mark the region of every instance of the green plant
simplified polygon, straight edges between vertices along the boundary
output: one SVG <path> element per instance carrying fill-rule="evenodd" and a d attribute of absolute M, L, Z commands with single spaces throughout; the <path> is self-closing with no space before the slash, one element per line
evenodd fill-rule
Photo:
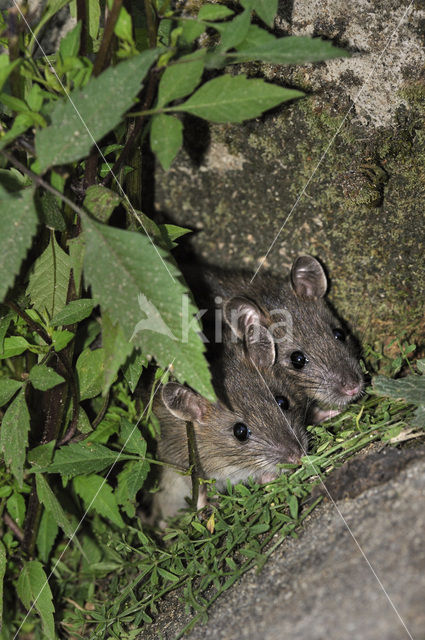
<path fill-rule="evenodd" d="M 183 126 L 179 114 L 186 113 L 214 122 L 240 122 L 304 94 L 237 73 L 224 73 L 225 66 L 257 60 L 283 65 L 312 61 L 348 54 L 319 39 L 275 36 L 260 25 L 272 25 L 278 1 L 242 0 L 237 8 L 205 3 L 193 15 L 177 13 L 166 0 L 146 0 L 142 10 L 136 1 L 123 6 L 122 0 L 50 1 L 38 17 L 15 7 L 0 12 L 0 153 L 0 226 L 2 249 L 0 256 L 0 396 L 2 411 L 0 448 L 5 461 L 0 471 L 0 512 L 3 524 L 0 546 L 0 584 L 6 584 L 2 635 L 5 639 L 22 630 L 54 639 L 65 597 L 84 602 L 92 597 L 95 578 L 121 567 L 122 552 L 133 539 L 152 545 L 135 525 L 136 496 L 143 486 L 152 461 L 147 451 L 147 438 L 157 435 L 150 409 L 135 392 L 141 374 L 152 359 L 160 368 L 155 381 L 164 380 L 169 372 L 209 398 L 213 395 L 195 308 L 171 253 L 177 239 L 188 231 L 172 225 L 158 225 L 141 211 L 148 186 L 142 171 L 148 143 L 164 170 L 169 168 L 182 144 Z M 78 22 L 61 41 L 57 51 L 46 55 L 38 39 L 57 12 L 68 4 Z M 71 585 L 71 575 L 90 576 L 86 584 Z M 172 573 L 159 565 L 156 576 L 173 581 Z M 28 618 L 14 596 L 15 590 L 25 610 L 39 614 Z M 102 346 L 96 343 L 101 330 Z"/>

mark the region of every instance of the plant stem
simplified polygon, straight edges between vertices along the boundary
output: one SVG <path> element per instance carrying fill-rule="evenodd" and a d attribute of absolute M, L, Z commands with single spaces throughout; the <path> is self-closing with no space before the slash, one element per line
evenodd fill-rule
<path fill-rule="evenodd" d="M 9 515 L 10 514 L 5 513 L 3 516 L 4 521 L 8 528 L 14 533 L 15 537 L 21 541 L 22 543 L 24 536 L 24 535 L 21 529 L 20 528 Z"/>
<path fill-rule="evenodd" d="M 186 429 L 188 442 L 188 446 L 189 464 L 191 468 L 192 494 L 192 508 L 196 511 L 198 502 L 199 492 L 199 477 L 197 468 L 196 442 L 195 437 L 194 428 L 192 423 L 188 421 L 186 424 Z"/>

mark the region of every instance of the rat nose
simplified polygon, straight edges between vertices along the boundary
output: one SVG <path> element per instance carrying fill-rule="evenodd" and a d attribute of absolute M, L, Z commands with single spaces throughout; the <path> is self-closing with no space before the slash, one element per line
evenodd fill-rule
<path fill-rule="evenodd" d="M 361 383 L 358 383 L 353 385 L 353 381 L 342 381 L 341 385 L 342 391 L 343 394 L 348 396 L 351 397 L 355 396 L 360 392 L 361 388 Z"/>

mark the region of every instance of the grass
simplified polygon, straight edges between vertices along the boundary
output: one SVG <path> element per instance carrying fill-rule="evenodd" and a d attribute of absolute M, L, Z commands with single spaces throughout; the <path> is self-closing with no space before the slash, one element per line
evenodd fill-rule
<path fill-rule="evenodd" d="M 424 428 L 411 429 L 410 425 L 415 407 L 403 401 L 377 395 L 370 387 L 361 402 L 349 406 L 345 412 L 325 424 L 309 427 L 311 439 L 310 454 L 303 458 L 302 466 L 284 465 L 286 472 L 274 482 L 261 486 L 251 482 L 246 485 L 229 486 L 226 494 L 216 494 L 213 482 L 209 487 L 210 505 L 200 514 L 188 511 L 171 521 L 165 532 L 141 527 L 137 519 L 122 532 L 110 527 L 97 515 L 91 521 L 98 545 L 83 531 L 79 539 L 87 559 L 74 547 L 67 550 L 55 569 L 56 603 L 63 603 L 58 612 L 62 637 L 97 640 L 109 638 L 136 638 L 156 616 L 159 605 L 166 594 L 178 589 L 191 620 L 176 634 L 176 640 L 195 625 L 206 621 L 211 605 L 248 571 L 262 569 L 275 550 L 290 536 L 296 537 L 304 520 L 322 499 L 308 500 L 313 489 L 334 469 L 339 467 L 350 457 L 374 443 L 400 443 L 415 436 L 424 437 Z M 39 628 L 35 615 L 27 625 L 28 631 Z M 57 558 L 63 549 L 59 547 L 55 553 Z M 390 362 L 388 371 L 394 372 L 394 367 Z"/>

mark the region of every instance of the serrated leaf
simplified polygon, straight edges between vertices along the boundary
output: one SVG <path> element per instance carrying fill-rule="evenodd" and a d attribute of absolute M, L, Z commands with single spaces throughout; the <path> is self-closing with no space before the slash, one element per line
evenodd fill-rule
<path fill-rule="evenodd" d="M 71 261 L 69 257 L 61 248 L 58 244 L 53 233 L 48 246 L 41 256 L 36 260 L 33 270 L 30 276 L 27 292 L 35 309 L 43 316 L 47 315 L 50 318 L 60 311 L 66 304 L 69 282 L 71 266 Z"/>
<path fill-rule="evenodd" d="M 278 7 L 278 0 L 240 0 L 243 7 L 251 10 L 255 10 L 259 18 L 269 26 L 272 26 L 275 17 L 277 13 Z"/>
<path fill-rule="evenodd" d="M 30 372 L 29 378 L 33 386 L 38 390 L 45 391 L 58 385 L 66 381 L 62 376 L 55 372 L 52 368 L 45 365 L 34 365 Z"/>
<path fill-rule="evenodd" d="M 51 462 L 54 450 L 56 444 L 56 440 L 52 440 L 44 444 L 39 445 L 30 450 L 27 457 L 29 463 L 33 465 L 37 465 L 41 467 L 47 466 Z"/>
<path fill-rule="evenodd" d="M 238 122 L 257 117 L 263 112 L 285 101 L 300 97 L 305 94 L 299 91 L 287 89 L 267 83 L 260 79 L 248 79 L 242 74 L 238 76 L 223 75 L 206 83 L 183 104 L 173 107 L 174 111 L 184 111 L 216 123 L 231 122 Z"/>
<path fill-rule="evenodd" d="M 151 122 L 150 141 L 151 148 L 157 157 L 163 169 L 167 172 L 171 165 L 183 143 L 183 126 L 179 119 L 174 116 L 170 116 L 165 114 L 154 115 Z"/>
<path fill-rule="evenodd" d="M 51 114 L 52 125 L 36 132 L 36 148 L 41 172 L 51 166 L 72 162 L 88 155 L 93 144 L 93 139 L 98 141 L 119 123 L 123 114 L 132 106 L 134 99 L 140 90 L 142 81 L 158 55 L 158 50 L 151 49 L 108 69 L 96 78 L 91 78 L 83 90 L 72 91 L 68 97 L 56 102 Z M 99 95 L 108 108 L 99 109 Z"/>
<path fill-rule="evenodd" d="M 64 476 L 71 477 L 79 475 L 85 475 L 101 471 L 113 465 L 117 461 L 118 452 L 112 450 L 97 442 L 93 442 L 89 440 L 69 444 L 57 449 L 53 462 L 44 470 L 49 473 L 59 473 Z M 120 460 L 128 459 L 132 457 L 121 453 Z"/>
<path fill-rule="evenodd" d="M 40 501 L 51 515 L 58 526 L 62 529 L 66 536 L 76 544 L 80 551 L 82 551 L 81 546 L 76 536 L 76 530 L 63 509 L 58 499 L 52 490 L 44 475 L 40 473 L 36 473 L 36 481 L 37 495 Z"/>
<path fill-rule="evenodd" d="M 22 527 L 24 522 L 26 510 L 24 497 L 19 493 L 15 491 L 8 499 L 6 503 L 6 507 L 9 514 L 15 523 L 20 527 Z"/>
<path fill-rule="evenodd" d="M 102 395 L 105 395 L 115 379 L 119 370 L 133 350 L 133 346 L 125 336 L 121 327 L 118 323 L 113 324 L 108 313 L 102 312 L 102 343 L 104 351 L 104 371 Z"/>
<path fill-rule="evenodd" d="M 201 49 L 178 59 L 178 60 L 167 67 L 162 76 L 159 84 L 158 93 L 158 100 L 157 107 L 161 107 L 174 100 L 185 97 L 193 91 L 200 82 L 204 68 L 206 49 Z"/>
<path fill-rule="evenodd" d="M 403 399 L 414 404 L 420 405 L 425 403 L 425 376 L 408 375 L 407 377 L 394 380 L 383 376 L 378 376 L 373 379 L 373 387 L 379 395 L 383 395 L 398 399 Z"/>
<path fill-rule="evenodd" d="M 143 458 L 146 454 L 147 444 L 140 432 L 139 428 L 135 425 L 134 425 L 124 418 L 121 419 L 121 440 L 123 441 L 124 449 L 130 453 L 134 453 Z"/>
<path fill-rule="evenodd" d="M 36 541 L 36 545 L 38 550 L 38 554 L 43 563 L 47 563 L 50 553 L 59 530 L 59 529 L 54 518 L 50 512 L 44 509 L 41 519 Z"/>
<path fill-rule="evenodd" d="M 122 368 L 123 374 L 129 386 L 131 392 L 134 393 L 138 382 L 144 367 L 147 367 L 148 362 L 145 356 L 138 350 L 134 350 L 130 357 L 127 360 L 125 364 Z"/>
<path fill-rule="evenodd" d="M 19 575 L 17 586 L 17 593 L 27 611 L 33 605 L 41 617 L 44 635 L 47 640 L 55 640 L 55 635 L 53 614 L 54 610 L 52 595 L 51 590 L 46 575 L 40 562 L 36 561 L 28 561 L 24 565 Z"/>
<path fill-rule="evenodd" d="M 120 204 L 121 198 L 117 193 L 101 185 L 92 185 L 87 189 L 84 201 L 84 207 L 90 211 L 94 217 L 96 219 L 101 222 L 107 222 L 115 208 Z"/>
<path fill-rule="evenodd" d="M 80 400 L 92 398 L 101 393 L 103 385 L 104 369 L 104 348 L 92 350 L 87 347 L 80 355 L 76 364 L 76 369 L 78 376 L 80 392 Z"/>
<path fill-rule="evenodd" d="M 133 341 L 134 346 L 141 347 L 143 353 L 153 355 L 164 370 L 173 362 L 173 374 L 181 381 L 186 381 L 208 399 L 214 399 L 208 367 L 203 355 L 204 347 L 197 333 L 201 327 L 197 321 L 190 324 L 196 311 L 186 293 L 186 289 L 178 280 L 180 273 L 175 265 L 167 260 L 168 254 L 160 248 L 153 246 L 147 237 L 141 234 L 104 226 L 85 218 L 84 225 L 87 249 L 85 256 L 85 276 L 87 283 L 91 285 L 95 300 L 101 304 L 102 310 L 106 310 L 114 323 L 120 323 L 127 338 Z M 105 272 L 109 274 L 107 282 L 104 276 Z"/>
<path fill-rule="evenodd" d="M 0 236 L 2 240 L 2 250 L 0 254 L 0 300 L 4 299 L 8 290 L 12 285 L 30 246 L 34 235 L 37 229 L 38 219 L 33 200 L 32 190 L 25 189 L 16 193 L 9 193 L 0 185 L 0 207 L 1 211 L 0 222 Z"/>
<path fill-rule="evenodd" d="M 0 378 L 0 407 L 7 403 L 13 396 L 22 386 L 23 383 L 9 378 Z"/>
<path fill-rule="evenodd" d="M 58 313 L 51 319 L 50 324 L 52 326 L 60 326 L 58 325 L 67 326 L 79 322 L 88 317 L 91 313 L 95 305 L 92 299 L 79 299 L 70 302 Z"/>
<path fill-rule="evenodd" d="M 3 582 L 5 574 L 6 568 L 7 563 L 6 550 L 2 542 L 0 540 L 0 632 L 2 628 L 3 618 Z"/>
<path fill-rule="evenodd" d="M 317 38 L 310 38 L 306 36 L 294 36 L 276 37 L 255 25 L 250 25 L 246 38 L 236 47 L 237 51 L 228 52 L 226 55 L 229 61 L 244 62 L 255 60 L 277 64 L 302 64 L 340 57 L 346 57 L 350 55 L 348 51 L 336 47 L 330 42 Z"/>
<path fill-rule="evenodd" d="M 73 483 L 76 492 L 82 499 L 87 510 L 93 509 L 100 515 L 113 523 L 122 529 L 126 525 L 120 515 L 116 499 L 110 486 L 102 477 L 95 475 L 81 476 L 74 478 Z"/>
<path fill-rule="evenodd" d="M 20 487 L 23 485 L 23 471 L 25 459 L 26 448 L 28 444 L 28 434 L 30 426 L 30 418 L 25 399 L 25 391 L 23 388 L 20 392 L 9 406 L 4 415 L 0 435 L 0 444 L 1 448 L 4 452 L 5 465 L 9 466 Z"/>

